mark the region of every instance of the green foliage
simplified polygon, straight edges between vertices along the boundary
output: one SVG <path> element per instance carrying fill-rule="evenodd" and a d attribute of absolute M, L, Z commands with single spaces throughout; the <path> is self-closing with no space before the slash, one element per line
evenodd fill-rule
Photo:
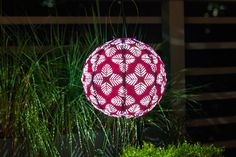
<path fill-rule="evenodd" d="M 122 157 L 221 157 L 224 150 L 223 148 L 218 148 L 212 145 L 202 145 L 198 143 L 194 144 L 187 143 L 186 140 L 185 142 L 177 144 L 178 145 L 169 145 L 166 147 L 155 147 L 154 145 L 145 143 L 144 144 L 142 147 L 143 148 L 133 146 L 129 146 L 125 148 L 121 156 Z"/>

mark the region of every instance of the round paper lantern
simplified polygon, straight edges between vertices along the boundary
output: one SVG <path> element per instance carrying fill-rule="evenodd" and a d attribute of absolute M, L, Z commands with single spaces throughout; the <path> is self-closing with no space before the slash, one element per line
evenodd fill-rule
<path fill-rule="evenodd" d="M 87 59 L 83 69 L 82 81 L 86 97 L 92 104 L 95 108 L 107 115 L 115 117 L 122 117 L 129 118 L 142 116 L 154 108 L 161 98 L 163 94 L 167 79 L 163 63 L 161 59 L 151 47 L 144 43 L 133 38 L 118 38 L 107 42 L 96 49 Z"/>

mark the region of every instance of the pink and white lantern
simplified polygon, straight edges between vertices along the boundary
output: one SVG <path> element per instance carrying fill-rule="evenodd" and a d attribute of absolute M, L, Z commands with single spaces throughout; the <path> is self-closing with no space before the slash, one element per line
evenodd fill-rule
<path fill-rule="evenodd" d="M 129 118 L 142 116 L 154 108 L 158 103 L 163 95 L 167 79 L 166 78 L 166 74 L 162 60 L 150 46 L 133 38 L 118 38 L 107 42 L 94 50 L 94 51 L 87 59 L 83 69 L 83 74 L 81 78 L 85 93 L 87 98 L 95 108 L 107 115 L 115 117 L 122 117 Z"/>

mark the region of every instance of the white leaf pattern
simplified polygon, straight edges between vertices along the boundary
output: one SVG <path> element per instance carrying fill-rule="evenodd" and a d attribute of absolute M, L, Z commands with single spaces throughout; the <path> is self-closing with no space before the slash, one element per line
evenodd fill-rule
<path fill-rule="evenodd" d="M 159 100 L 158 95 L 155 94 L 152 99 L 152 104 L 156 104 L 158 101 Z"/>
<path fill-rule="evenodd" d="M 158 58 L 154 55 L 152 54 L 151 56 L 154 64 L 158 64 Z"/>
<path fill-rule="evenodd" d="M 139 83 L 134 86 L 134 87 L 136 94 L 140 95 L 143 94 L 146 89 L 146 87 L 147 87 L 144 83 L 140 82 Z"/>
<path fill-rule="evenodd" d="M 90 84 L 92 80 L 92 75 L 90 73 L 86 73 L 84 74 L 85 76 L 85 82 L 86 84 Z"/>
<path fill-rule="evenodd" d="M 155 64 L 150 64 L 151 68 L 154 73 L 156 72 L 157 68 Z"/>
<path fill-rule="evenodd" d="M 105 108 L 105 112 L 108 113 L 108 114 L 117 112 L 117 110 L 113 105 L 109 104 L 107 104 Z"/>
<path fill-rule="evenodd" d="M 111 103 L 115 105 L 116 106 L 122 106 L 123 102 L 124 103 L 123 99 L 119 96 L 116 96 L 111 99 Z"/>
<path fill-rule="evenodd" d="M 102 75 L 105 77 L 106 77 L 110 76 L 113 72 L 112 68 L 109 64 L 105 64 L 107 65 L 104 65 L 101 71 Z"/>
<path fill-rule="evenodd" d="M 122 77 L 120 75 L 116 74 L 112 74 L 109 80 L 112 85 L 112 86 L 116 86 L 122 83 L 123 81 Z"/>
<path fill-rule="evenodd" d="M 130 51 L 134 56 L 139 57 L 141 54 L 141 50 L 136 47 L 132 47 L 131 46 Z"/>
<path fill-rule="evenodd" d="M 137 64 L 137 66 L 135 68 L 135 74 L 141 77 L 142 77 L 146 74 L 146 70 L 144 66 L 141 64 Z"/>
<path fill-rule="evenodd" d="M 131 106 L 128 110 L 129 112 L 134 113 L 141 111 L 140 110 L 140 108 L 138 104 L 135 104 Z"/>
<path fill-rule="evenodd" d="M 117 63 L 115 64 L 119 64 L 123 62 L 122 54 L 118 54 L 112 57 L 112 62 Z"/>
<path fill-rule="evenodd" d="M 138 42 L 135 44 L 137 47 L 137 48 L 142 50 L 147 49 L 147 47 L 144 43 L 140 42 Z"/>
<path fill-rule="evenodd" d="M 125 62 L 126 64 L 130 64 L 134 62 L 135 61 L 135 57 L 129 54 L 125 54 Z"/>
<path fill-rule="evenodd" d="M 156 87 L 157 86 L 153 86 L 151 90 L 150 91 L 149 95 L 152 96 L 154 96 L 155 95 L 157 90 Z"/>
<path fill-rule="evenodd" d="M 151 101 L 151 97 L 149 96 L 148 96 L 144 97 L 144 98 L 140 100 L 140 103 L 144 106 L 148 107 L 148 106 Z"/>
<path fill-rule="evenodd" d="M 112 91 L 112 86 L 107 82 L 106 82 L 102 84 L 101 87 L 102 92 L 106 95 L 109 95 Z"/>
<path fill-rule="evenodd" d="M 97 66 L 101 64 L 101 63 L 105 61 L 105 56 L 104 55 L 100 55 L 96 63 L 95 63 Z"/>
<path fill-rule="evenodd" d="M 93 81 L 94 83 L 98 85 L 101 85 L 103 81 L 103 78 L 101 74 L 99 73 L 98 73 L 94 76 Z"/>
<path fill-rule="evenodd" d="M 134 103 L 135 101 L 135 99 L 130 95 L 128 95 L 125 100 L 125 105 L 130 105 Z"/>
<path fill-rule="evenodd" d="M 96 94 L 97 100 L 99 104 L 100 105 L 104 105 L 106 102 L 106 100 L 101 96 L 97 94 L 97 96 Z"/>
<path fill-rule="evenodd" d="M 96 54 L 92 56 L 90 60 L 90 61 L 93 65 L 97 60 L 98 58 L 98 54 Z"/>
<path fill-rule="evenodd" d="M 141 56 L 141 60 L 148 64 L 152 63 L 151 62 L 151 58 L 147 55 L 149 54 L 144 54 Z"/>
<path fill-rule="evenodd" d="M 105 50 L 105 52 L 106 56 L 109 57 L 113 56 L 115 54 L 116 50 L 116 48 L 112 47 L 111 47 Z"/>
<path fill-rule="evenodd" d="M 155 79 L 153 75 L 148 73 L 147 73 L 144 79 L 145 84 L 148 86 L 149 86 L 154 83 Z"/>
<path fill-rule="evenodd" d="M 156 81 L 157 84 L 161 85 L 163 80 L 163 77 L 160 72 L 157 76 Z"/>
<path fill-rule="evenodd" d="M 120 43 L 116 45 L 116 48 L 119 50 L 129 50 L 130 49 L 130 45 L 129 45 L 125 43 Z"/>
<path fill-rule="evenodd" d="M 127 84 L 132 85 L 132 86 L 135 85 L 138 80 L 138 79 L 134 73 L 129 74 L 127 75 L 125 80 Z"/>

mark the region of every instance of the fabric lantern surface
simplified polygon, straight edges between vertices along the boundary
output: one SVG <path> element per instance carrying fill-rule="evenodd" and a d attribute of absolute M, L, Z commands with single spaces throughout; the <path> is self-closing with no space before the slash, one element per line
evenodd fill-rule
<path fill-rule="evenodd" d="M 133 38 L 118 38 L 107 42 L 94 50 L 94 52 L 88 57 L 84 66 L 81 80 L 83 85 L 86 97 L 92 104 L 95 108 L 107 115 L 115 117 L 122 117 L 129 118 L 142 116 L 154 108 L 158 103 L 163 95 L 167 79 L 166 78 L 166 74 L 162 60 L 150 46 Z"/>

